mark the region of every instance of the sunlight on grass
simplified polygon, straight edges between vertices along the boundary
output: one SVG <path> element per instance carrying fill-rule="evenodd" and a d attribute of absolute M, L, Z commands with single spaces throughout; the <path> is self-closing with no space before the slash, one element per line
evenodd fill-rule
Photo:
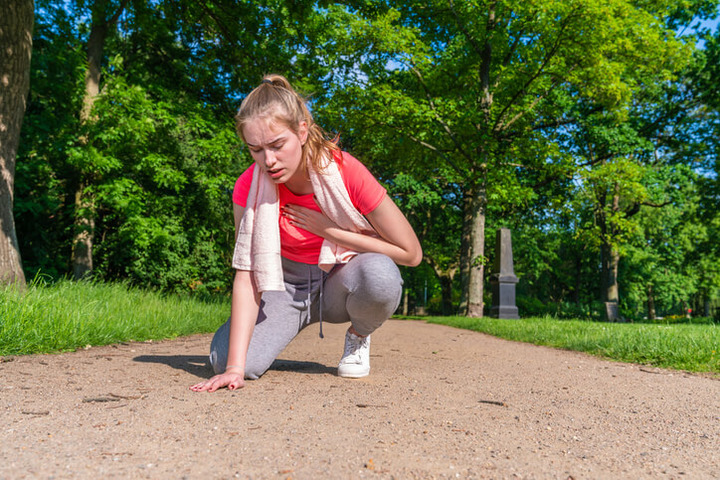
<path fill-rule="evenodd" d="M 159 340 L 197 333 L 213 332 L 228 317 L 230 310 L 229 297 L 205 301 L 195 298 L 166 295 L 132 288 L 122 284 L 62 281 L 52 285 L 32 284 L 24 294 L 11 289 L 0 289 L 0 356 L 74 350 L 89 345 L 102 345 L 127 341 Z M 717 325 L 611 323 L 575 320 L 559 320 L 551 317 L 510 320 L 487 318 L 476 319 L 463 317 L 421 317 L 424 321 L 482 332 L 506 339 L 584 352 L 616 360 L 691 371 L 720 373 L 720 329 Z"/>
<path fill-rule="evenodd" d="M 512 320 L 488 318 L 477 319 L 462 317 L 433 317 L 424 319 L 430 323 L 442 324 L 485 333 L 506 339 L 584 352 L 616 360 L 690 371 L 720 373 L 720 357 L 718 353 L 720 342 L 720 328 L 716 325 L 698 325 L 680 324 L 664 325 L 598 322 L 574 320 L 558 320 L 551 317 Z"/>
<path fill-rule="evenodd" d="M 190 298 L 162 295 L 157 293 L 130 288 L 125 285 L 62 281 L 50 286 L 33 285 L 23 294 L 13 290 L 0 290 L 0 355 L 10 355 L 73 350 L 88 345 L 101 345 L 133 340 L 137 341 L 163 339 L 196 333 L 214 331 L 229 315 L 229 300 L 202 301 Z"/>

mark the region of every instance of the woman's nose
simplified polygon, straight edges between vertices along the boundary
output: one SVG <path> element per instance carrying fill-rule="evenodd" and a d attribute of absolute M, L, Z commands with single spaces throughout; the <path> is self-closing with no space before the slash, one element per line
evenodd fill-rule
<path fill-rule="evenodd" d="M 266 151 L 265 154 L 265 163 L 268 168 L 271 168 L 276 162 L 276 158 L 275 154 L 271 151 Z"/>

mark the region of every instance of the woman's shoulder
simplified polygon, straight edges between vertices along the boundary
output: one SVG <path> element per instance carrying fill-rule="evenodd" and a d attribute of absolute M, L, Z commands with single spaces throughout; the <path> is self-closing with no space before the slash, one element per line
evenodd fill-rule
<path fill-rule="evenodd" d="M 252 178 L 255 167 L 254 161 L 238 178 L 236 182 L 236 186 L 238 185 L 245 186 L 249 187 L 252 181 Z"/>
<path fill-rule="evenodd" d="M 338 151 L 335 156 L 342 178 L 352 202 L 361 214 L 365 215 L 375 209 L 383 199 L 386 193 L 385 189 L 377 180 L 362 162 L 349 153 L 342 151 Z"/>
<path fill-rule="evenodd" d="M 333 152 L 334 160 L 338 165 L 341 172 L 346 171 L 355 172 L 358 170 L 366 170 L 365 165 L 359 160 L 348 152 L 340 150 L 336 150 L 338 151 Z"/>

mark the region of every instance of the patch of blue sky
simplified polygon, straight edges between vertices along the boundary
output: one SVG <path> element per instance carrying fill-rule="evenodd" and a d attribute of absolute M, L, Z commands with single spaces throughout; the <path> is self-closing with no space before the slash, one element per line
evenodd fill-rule
<path fill-rule="evenodd" d="M 712 34 L 717 32 L 720 24 L 720 10 L 718 10 L 713 18 L 697 19 L 693 21 L 690 25 L 682 28 L 681 30 L 677 32 L 679 37 L 682 37 L 692 35 L 697 35 L 698 39 L 696 45 L 699 49 L 704 49 L 705 42 L 702 37 L 706 33 Z"/>

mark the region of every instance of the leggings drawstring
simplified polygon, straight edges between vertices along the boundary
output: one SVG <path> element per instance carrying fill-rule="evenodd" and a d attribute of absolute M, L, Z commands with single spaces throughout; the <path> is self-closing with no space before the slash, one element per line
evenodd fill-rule
<path fill-rule="evenodd" d="M 322 272 L 320 272 L 319 299 L 319 306 L 318 310 L 319 314 L 319 337 L 324 338 L 322 326 L 323 317 L 322 316 L 323 292 L 323 288 L 324 280 Z M 308 322 L 312 313 L 312 269 L 308 269 L 307 304 Z"/>
<path fill-rule="evenodd" d="M 319 304 L 319 336 L 321 339 L 324 338 L 322 327 L 323 315 L 322 311 L 323 301 L 323 288 L 324 280 L 323 275 L 321 272 L 320 279 Z"/>

